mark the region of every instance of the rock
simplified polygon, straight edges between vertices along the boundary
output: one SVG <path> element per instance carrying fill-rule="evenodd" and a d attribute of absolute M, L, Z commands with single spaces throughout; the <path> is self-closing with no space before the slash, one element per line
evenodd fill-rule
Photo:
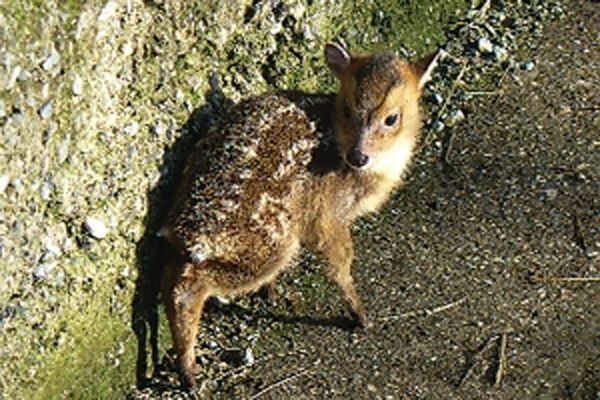
<path fill-rule="evenodd" d="M 43 280 L 47 278 L 48 274 L 58 265 L 58 261 L 53 261 L 51 262 L 43 263 L 39 265 L 34 269 L 33 274 L 35 278 L 39 280 Z"/>
<path fill-rule="evenodd" d="M 6 109 L 4 101 L 0 99 L 0 118 L 2 118 L 6 117 Z"/>
<path fill-rule="evenodd" d="M 25 69 L 23 69 L 20 73 L 17 79 L 22 82 L 27 81 L 30 77 L 31 79 L 31 73 Z"/>
<path fill-rule="evenodd" d="M 444 123 L 443 122 L 439 120 L 436 120 L 432 123 L 431 128 L 436 132 L 441 132 L 445 127 Z"/>
<path fill-rule="evenodd" d="M 126 134 L 130 136 L 135 136 L 139 131 L 140 126 L 138 122 L 134 121 L 133 122 L 129 124 L 123 129 Z"/>
<path fill-rule="evenodd" d="M 15 112 L 11 115 L 11 119 L 12 123 L 18 126 L 25 122 L 25 117 L 23 113 L 19 111 L 16 112 Z"/>
<path fill-rule="evenodd" d="M 5 174 L 1 174 L 3 175 L 0 175 L 0 194 L 2 194 L 4 192 L 8 185 L 10 180 L 9 176 Z"/>
<path fill-rule="evenodd" d="M 485 37 L 481 37 L 478 41 L 477 46 L 478 50 L 483 54 L 487 54 L 492 53 L 494 47 L 492 43 L 489 39 Z"/>
<path fill-rule="evenodd" d="M 42 119 L 46 119 L 50 117 L 52 115 L 53 111 L 53 104 L 52 100 L 48 101 L 42 105 L 38 111 L 39 114 Z"/>
<path fill-rule="evenodd" d="M 9 90 L 13 88 L 20 74 L 22 69 L 21 67 L 17 65 L 13 69 L 9 77 L 6 85 L 6 89 Z"/>
<path fill-rule="evenodd" d="M 98 17 L 98 21 L 107 21 L 115 14 L 119 7 L 118 3 L 112 0 L 107 2 L 105 6 L 102 9 Z"/>
<path fill-rule="evenodd" d="M 535 62 L 531 61 L 525 61 L 527 62 L 522 62 L 520 66 L 521 69 L 528 72 L 532 71 L 535 67 Z"/>
<path fill-rule="evenodd" d="M 84 223 L 84 226 L 88 232 L 91 236 L 97 239 L 102 239 L 106 237 L 108 233 L 108 229 L 104 223 L 104 222 L 97 218 L 93 217 L 87 217 Z"/>
<path fill-rule="evenodd" d="M 78 96 L 82 94 L 83 92 L 83 81 L 81 77 L 77 75 L 76 75 L 73 81 L 71 90 L 74 95 Z"/>
<path fill-rule="evenodd" d="M 446 120 L 446 124 L 449 126 L 453 126 L 464 120 L 465 116 L 461 109 L 455 109 L 450 112 Z"/>
<path fill-rule="evenodd" d="M 61 58 L 59 53 L 57 52 L 55 48 L 52 48 L 51 52 L 42 64 L 42 68 L 46 71 L 50 70 L 59 64 Z"/>
<path fill-rule="evenodd" d="M 495 59 L 500 62 L 503 62 L 508 60 L 508 55 L 509 57 L 508 51 L 503 47 L 498 45 L 494 45 L 493 47 L 493 51 Z"/>
<path fill-rule="evenodd" d="M 244 359 L 244 363 L 247 365 L 253 365 L 255 361 L 255 359 L 253 355 L 253 352 L 251 348 L 246 348 L 245 350 Z"/>
<path fill-rule="evenodd" d="M 60 164 L 64 163 L 67 159 L 69 155 L 69 145 L 70 141 L 68 137 L 61 141 L 57 148 L 57 160 L 59 164 Z"/>
<path fill-rule="evenodd" d="M 50 199 L 53 187 L 52 183 L 45 181 L 40 187 L 40 197 L 45 201 L 51 200 Z"/>

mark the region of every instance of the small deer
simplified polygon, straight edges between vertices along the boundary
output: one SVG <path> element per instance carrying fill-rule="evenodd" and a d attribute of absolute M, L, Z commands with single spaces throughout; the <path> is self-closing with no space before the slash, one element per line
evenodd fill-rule
<path fill-rule="evenodd" d="M 200 372 L 196 362 L 194 347 L 204 304 L 210 296 L 232 297 L 267 287 L 272 294 L 277 276 L 292 263 L 302 246 L 322 256 L 329 264 L 328 277 L 338 286 L 355 322 L 362 327 L 369 327 L 369 321 L 356 291 L 351 273 L 353 250 L 350 226 L 360 216 L 376 211 L 402 182 L 415 150 L 421 126 L 419 100 L 422 90 L 439 58 L 439 51 L 415 63 L 404 62 L 391 52 L 354 56 L 341 44 L 330 43 L 325 46 L 325 58 L 330 69 L 341 83 L 337 95 L 290 92 L 265 94 L 243 101 L 235 106 L 198 141 L 187 162 L 166 221 L 160 232 L 177 254 L 166 268 L 162 286 L 162 295 L 170 325 L 181 383 L 188 388 L 196 388 L 195 375 Z"/>

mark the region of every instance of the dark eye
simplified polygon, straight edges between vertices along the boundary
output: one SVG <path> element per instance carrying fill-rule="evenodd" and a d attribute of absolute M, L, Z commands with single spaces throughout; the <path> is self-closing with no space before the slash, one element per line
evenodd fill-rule
<path fill-rule="evenodd" d="M 389 114 L 391 115 L 387 116 L 384 122 L 386 126 L 391 127 L 397 122 L 398 117 L 398 113 L 393 113 L 395 114 Z"/>
<path fill-rule="evenodd" d="M 343 112 L 344 115 L 346 119 L 350 119 L 351 117 L 351 111 L 347 103 L 344 103 Z"/>

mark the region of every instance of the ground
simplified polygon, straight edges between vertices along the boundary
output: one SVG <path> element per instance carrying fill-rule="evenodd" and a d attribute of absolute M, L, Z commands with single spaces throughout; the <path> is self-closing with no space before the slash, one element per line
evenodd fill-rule
<path fill-rule="evenodd" d="M 212 373 L 219 362 L 228 365 L 221 374 L 200 376 L 204 394 L 220 398 L 558 398 L 591 399 L 600 397 L 600 289 L 598 280 L 600 253 L 600 124 L 597 73 L 600 61 L 597 5 L 590 2 L 577 2 L 566 19 L 552 24 L 525 52 L 536 62 L 533 71 L 522 70 L 503 78 L 496 92 L 483 93 L 468 104 L 465 123 L 447 130 L 441 142 L 422 151 L 406 185 L 379 215 L 361 221 L 354 232 L 357 254 L 354 269 L 359 289 L 375 327 L 370 331 L 355 331 L 345 327 L 343 309 L 334 291 L 324 279 L 306 285 L 305 271 L 315 272 L 315 259 L 308 258 L 281 284 L 279 304 L 275 307 L 256 298 L 248 303 L 210 306 L 199 343 L 200 359 Z"/>
<path fill-rule="evenodd" d="M 443 44 L 449 54 L 425 95 L 426 123 L 421 150 L 406 184 L 379 214 L 360 220 L 353 231 L 357 256 L 353 265 L 358 289 L 375 327 L 368 331 L 351 330 L 337 291 L 318 273 L 322 266 L 308 254 L 280 281 L 276 305 L 259 296 L 208 305 L 196 349 L 203 370 L 198 380 L 204 398 L 598 398 L 600 390 L 600 288 L 599 278 L 600 231 L 599 62 L 599 17 L 595 1 L 441 1 L 430 7 L 421 1 L 382 2 L 376 6 L 349 2 L 244 1 L 237 3 L 140 1 L 44 2 L 21 0 L 0 5 L 0 284 L 0 398 L 183 398 L 167 356 L 170 343 L 164 319 L 160 321 L 160 367 L 147 389 L 134 390 L 137 342 L 130 326 L 131 312 L 139 308 L 135 291 L 153 253 L 151 237 L 186 148 L 216 114 L 244 96 L 275 88 L 331 91 L 334 82 L 323 65 L 321 44 L 340 34 L 354 49 L 393 49 L 412 58 Z M 500 60 L 502 53 L 480 54 L 477 39 L 487 35 L 508 50 L 508 60 Z M 97 217 L 104 226 L 89 229 L 88 217 Z"/>

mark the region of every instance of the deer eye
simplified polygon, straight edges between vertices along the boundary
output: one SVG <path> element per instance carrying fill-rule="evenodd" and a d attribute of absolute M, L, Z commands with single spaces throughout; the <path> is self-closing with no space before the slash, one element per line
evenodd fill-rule
<path fill-rule="evenodd" d="M 398 113 L 394 113 L 389 115 L 385 118 L 384 122 L 387 127 L 391 127 L 395 125 L 398 119 Z"/>
<path fill-rule="evenodd" d="M 346 119 L 350 119 L 351 117 L 351 112 L 350 108 L 346 102 L 344 102 L 343 111 L 344 116 Z"/>

